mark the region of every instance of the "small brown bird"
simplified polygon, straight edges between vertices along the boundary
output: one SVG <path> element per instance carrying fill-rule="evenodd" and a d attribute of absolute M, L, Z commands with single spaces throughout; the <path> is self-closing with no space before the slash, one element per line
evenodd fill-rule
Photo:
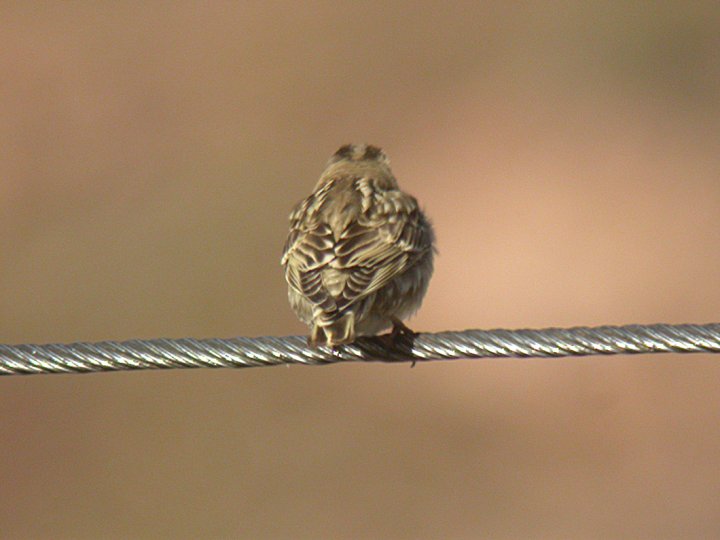
<path fill-rule="evenodd" d="M 434 234 L 431 226 L 413 197 L 401 191 L 389 165 L 389 160 L 380 148 L 364 144 L 342 146 L 330 159 L 311 195 L 296 206 L 290 216 L 290 232 L 285 245 L 281 262 L 284 267 L 290 305 L 300 319 L 311 327 L 310 346 L 326 345 L 331 347 L 354 342 L 357 336 L 372 335 L 392 326 L 393 333 L 410 332 L 401 321 L 417 311 L 426 292 L 433 269 Z"/>

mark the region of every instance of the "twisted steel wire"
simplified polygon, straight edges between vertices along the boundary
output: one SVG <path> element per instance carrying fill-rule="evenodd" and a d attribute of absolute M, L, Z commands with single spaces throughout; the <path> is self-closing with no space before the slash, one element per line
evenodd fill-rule
<path fill-rule="evenodd" d="M 351 361 L 409 362 L 456 359 L 515 357 L 556 357 L 623 354 L 668 353 L 720 353 L 720 323 L 701 325 L 688 324 L 674 325 L 665 324 L 509 330 L 502 329 L 401 335 L 393 340 L 386 336 L 358 339 L 355 343 L 333 349 L 322 347 L 317 349 L 309 348 L 304 336 L 214 339 L 161 339 L 37 345 L 0 345 L 0 375 L 92 372 L 149 369 L 257 367 L 285 364 L 318 365 Z"/>

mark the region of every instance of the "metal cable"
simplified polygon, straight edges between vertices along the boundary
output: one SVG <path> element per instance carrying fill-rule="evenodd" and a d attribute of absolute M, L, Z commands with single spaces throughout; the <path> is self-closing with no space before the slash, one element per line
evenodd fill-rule
<path fill-rule="evenodd" d="M 387 336 L 358 339 L 355 343 L 333 349 L 324 347 L 317 349 L 308 348 L 304 336 L 215 339 L 161 339 L 37 345 L 0 345 L 0 375 L 59 373 L 79 373 L 143 369 L 258 367 L 285 364 L 318 365 L 351 361 L 410 362 L 445 359 L 517 357 L 557 357 L 619 354 L 720 352 L 720 323 L 702 325 L 643 325 L 507 330 L 480 330 L 402 335 L 393 341 Z"/>

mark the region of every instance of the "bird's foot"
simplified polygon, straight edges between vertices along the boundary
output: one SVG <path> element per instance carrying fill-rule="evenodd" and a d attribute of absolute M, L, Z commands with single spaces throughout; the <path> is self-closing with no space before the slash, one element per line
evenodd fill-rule
<path fill-rule="evenodd" d="M 388 346 L 394 348 L 404 341 L 410 341 L 419 334 L 408 327 L 399 319 L 392 316 L 391 321 L 393 326 L 391 332 L 383 336 L 387 341 Z M 416 362 L 414 359 L 410 367 L 414 367 Z"/>
<path fill-rule="evenodd" d="M 408 327 L 398 318 L 392 317 L 391 320 L 393 327 L 390 333 L 391 338 L 395 341 L 404 337 L 411 338 L 418 334 L 412 330 Z"/>

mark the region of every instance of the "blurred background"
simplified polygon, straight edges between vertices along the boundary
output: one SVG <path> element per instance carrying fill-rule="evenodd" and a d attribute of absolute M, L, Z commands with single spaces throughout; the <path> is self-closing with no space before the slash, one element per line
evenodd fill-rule
<path fill-rule="evenodd" d="M 50 3 L 5 2 L 0 9 L 0 342 L 12 344 L 163 337 L 227 337 L 306 333 L 289 309 L 279 260 L 291 207 L 310 192 L 328 157 L 344 142 L 371 142 L 386 149 L 402 187 L 419 198 L 435 225 L 440 253 L 425 306 L 409 326 L 419 330 L 720 321 L 720 7 L 717 2 L 482 2 L 104 2 Z M 418 365 L 369 365 L 11 377 L 0 379 L 0 538 L 57 538 L 707 538 L 720 536 L 720 361 L 711 355 L 438 362 Z"/>

